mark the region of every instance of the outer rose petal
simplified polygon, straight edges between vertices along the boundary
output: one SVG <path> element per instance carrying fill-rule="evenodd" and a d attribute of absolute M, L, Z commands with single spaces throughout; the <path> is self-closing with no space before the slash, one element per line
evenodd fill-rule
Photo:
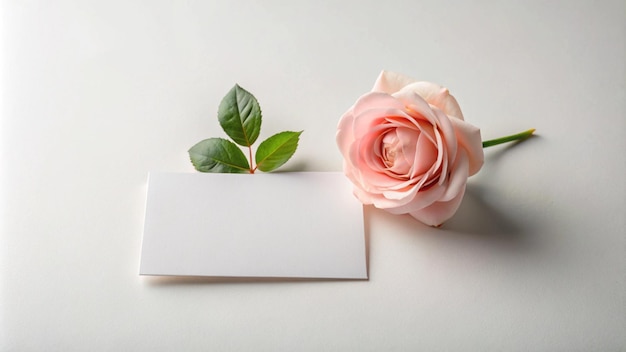
<path fill-rule="evenodd" d="M 349 149 L 351 144 L 354 143 L 353 127 L 352 127 L 354 119 L 353 108 L 350 108 L 342 117 L 339 123 L 336 135 L 336 141 L 341 152 L 344 158 L 347 158 L 347 153 Z"/>
<path fill-rule="evenodd" d="M 455 117 L 463 120 L 464 118 L 459 105 L 455 98 L 451 95 L 449 93 L 448 89 L 437 84 L 422 81 L 413 83 L 403 88 L 404 89 L 413 91 L 425 99 L 428 103 L 437 107 L 450 117 Z"/>
<path fill-rule="evenodd" d="M 427 225 L 434 226 L 439 226 L 454 215 L 458 209 L 464 196 L 466 186 L 465 184 L 457 196 L 448 202 L 435 202 L 429 206 L 419 210 L 408 213 L 414 218 Z"/>
<path fill-rule="evenodd" d="M 374 108 L 391 109 L 398 109 L 402 110 L 404 107 L 401 102 L 389 95 L 384 93 L 370 92 L 360 97 L 355 103 L 352 110 L 355 116 L 362 114 L 366 110 Z"/>
<path fill-rule="evenodd" d="M 416 192 L 410 201 L 403 205 L 398 202 L 386 198 L 383 200 L 379 199 L 372 204 L 379 208 L 384 209 L 393 214 L 404 214 L 416 211 L 427 207 L 440 199 L 445 191 L 445 188 L 437 186 L 433 186 L 427 190 Z"/>
<path fill-rule="evenodd" d="M 454 119 L 450 119 L 454 127 L 459 146 L 467 151 L 469 160 L 469 176 L 476 174 L 481 168 L 484 162 L 484 152 L 482 146 L 482 141 L 480 131 L 480 129 L 464 121 L 452 118 Z"/>
<path fill-rule="evenodd" d="M 461 149 L 457 159 L 452 167 L 449 182 L 446 191 L 439 200 L 445 202 L 449 201 L 458 195 L 458 193 L 463 191 L 468 177 L 469 162 L 467 154 L 465 150 Z"/>
<path fill-rule="evenodd" d="M 383 70 L 380 74 L 375 83 L 373 89 L 372 87 L 372 92 L 381 92 L 389 94 L 393 94 L 411 83 L 415 82 L 415 80 L 398 73 Z"/>
<path fill-rule="evenodd" d="M 448 89 L 439 85 L 434 83 L 416 80 L 398 73 L 383 70 L 380 74 L 371 92 L 381 92 L 389 94 L 393 94 L 405 89 L 412 91 L 416 93 L 429 103 L 439 108 L 447 115 L 451 117 L 456 117 L 463 120 L 464 118 L 459 105 L 455 98 L 449 94 Z"/>

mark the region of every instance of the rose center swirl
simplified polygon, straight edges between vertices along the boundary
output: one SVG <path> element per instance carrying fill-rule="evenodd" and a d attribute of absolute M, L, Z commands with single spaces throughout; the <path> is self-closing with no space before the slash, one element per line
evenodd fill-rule
<path fill-rule="evenodd" d="M 403 135 L 399 129 L 392 129 L 385 133 L 382 139 L 380 155 L 381 155 L 381 160 L 386 169 L 392 173 L 399 176 L 405 176 L 410 172 L 411 166 L 411 159 L 406 157 L 410 157 L 407 153 L 415 149 L 410 147 L 412 142 Z"/>

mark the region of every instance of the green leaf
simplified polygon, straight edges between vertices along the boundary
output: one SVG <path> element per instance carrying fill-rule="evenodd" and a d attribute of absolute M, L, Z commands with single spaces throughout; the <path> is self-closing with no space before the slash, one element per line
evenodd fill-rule
<path fill-rule="evenodd" d="M 223 173 L 242 173 L 250 171 L 250 166 L 243 152 L 237 145 L 230 141 L 222 138 L 209 138 L 198 143 L 189 149 L 189 153 L 191 161 L 195 168 L 200 172 Z"/>
<path fill-rule="evenodd" d="M 262 119 L 261 110 L 257 100 L 253 95 L 236 84 L 227 94 L 220 103 L 218 111 L 218 117 L 220 124 L 227 135 L 236 143 L 242 146 L 249 147 L 255 142 L 259 135 Z"/>
<path fill-rule="evenodd" d="M 265 140 L 259 146 L 255 156 L 257 167 L 260 171 L 268 172 L 274 170 L 288 161 L 295 152 L 297 148 L 301 132 L 284 131 L 274 135 Z"/>

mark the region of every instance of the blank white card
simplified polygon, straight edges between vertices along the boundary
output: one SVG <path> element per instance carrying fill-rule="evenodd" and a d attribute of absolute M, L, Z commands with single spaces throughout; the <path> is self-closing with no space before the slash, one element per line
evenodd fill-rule
<path fill-rule="evenodd" d="M 261 174 L 150 173 L 140 268 L 140 275 L 214 276 L 221 277 L 266 277 L 367 279 L 365 242 L 362 206 L 353 195 L 350 183 L 341 172 L 288 172 Z"/>

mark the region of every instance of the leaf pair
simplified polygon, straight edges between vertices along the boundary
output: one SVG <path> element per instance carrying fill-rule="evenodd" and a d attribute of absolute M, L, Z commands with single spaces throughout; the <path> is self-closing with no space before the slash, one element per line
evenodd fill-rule
<path fill-rule="evenodd" d="M 196 170 L 203 172 L 222 173 L 254 173 L 256 169 L 266 172 L 272 171 L 287 162 L 296 151 L 301 132 L 286 131 L 276 134 L 261 142 L 255 156 L 256 167 L 252 164 L 252 146 L 256 141 L 260 133 L 262 118 L 261 110 L 257 99 L 250 93 L 236 84 L 221 101 L 218 111 L 218 119 L 223 130 L 234 142 L 221 138 L 209 138 L 198 143 L 189 150 L 191 161 Z M 249 163 L 243 152 L 235 143 L 248 148 L 250 157 Z"/>

